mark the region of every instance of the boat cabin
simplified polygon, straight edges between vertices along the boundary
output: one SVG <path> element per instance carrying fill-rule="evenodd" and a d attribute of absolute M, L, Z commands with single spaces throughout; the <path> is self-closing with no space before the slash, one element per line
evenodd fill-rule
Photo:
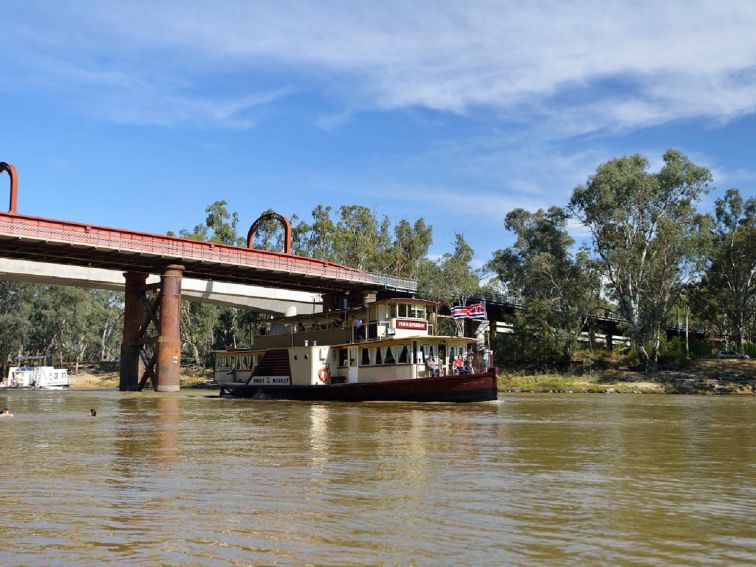
<path fill-rule="evenodd" d="M 418 299 L 396 298 L 376 301 L 361 307 L 314 314 L 273 319 L 260 326 L 253 338 L 253 348 L 215 351 L 214 377 L 221 386 L 225 383 L 272 385 L 314 385 L 401 380 L 473 372 L 474 359 L 469 350 L 475 339 L 463 337 L 440 336 L 433 334 L 437 328 L 437 302 Z"/>

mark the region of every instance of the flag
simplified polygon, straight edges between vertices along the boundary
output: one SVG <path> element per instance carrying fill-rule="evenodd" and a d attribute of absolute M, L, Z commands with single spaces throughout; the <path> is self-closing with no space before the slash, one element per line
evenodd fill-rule
<path fill-rule="evenodd" d="M 467 307 L 468 315 L 469 318 L 474 319 L 483 320 L 487 318 L 486 311 L 484 303 L 480 303 L 471 305 Z"/>
<path fill-rule="evenodd" d="M 467 319 L 465 318 L 482 320 L 487 318 L 486 311 L 484 303 L 480 303 L 467 306 L 455 306 L 451 307 L 451 314 L 453 319 L 458 320 Z"/>
<path fill-rule="evenodd" d="M 459 320 L 467 318 L 468 314 L 467 307 L 463 306 L 452 306 L 451 311 L 452 319 Z"/>

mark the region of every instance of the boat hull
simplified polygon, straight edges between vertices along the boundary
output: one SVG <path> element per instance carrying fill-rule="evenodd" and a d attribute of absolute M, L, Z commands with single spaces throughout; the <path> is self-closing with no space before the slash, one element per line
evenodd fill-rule
<path fill-rule="evenodd" d="M 225 391 L 236 397 L 263 399 L 277 399 L 319 401 L 343 401 L 350 402 L 373 401 L 451 402 L 467 402 L 488 401 L 497 399 L 497 379 L 494 370 L 480 374 L 464 375 L 364 383 L 352 383 L 298 386 L 257 385 L 235 384 L 223 385 L 221 393 Z"/>

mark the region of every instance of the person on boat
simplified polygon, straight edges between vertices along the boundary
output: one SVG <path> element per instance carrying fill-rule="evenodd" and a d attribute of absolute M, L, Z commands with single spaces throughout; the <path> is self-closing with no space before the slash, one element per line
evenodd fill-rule
<path fill-rule="evenodd" d="M 483 353 L 483 364 L 486 371 L 489 367 L 490 361 L 490 350 L 486 348 Z"/>
<path fill-rule="evenodd" d="M 0 417 L 12 417 L 15 415 L 12 413 L 6 408 L 0 413 Z"/>
<path fill-rule="evenodd" d="M 365 338 L 365 328 L 361 319 L 355 319 L 354 324 L 354 334 L 356 342 L 362 342 Z"/>
<path fill-rule="evenodd" d="M 439 375 L 439 371 L 438 366 L 433 355 L 429 355 L 426 360 L 426 370 L 428 370 L 431 376 L 436 377 Z"/>
<path fill-rule="evenodd" d="M 90 417 L 96 417 L 97 413 L 95 409 L 90 409 L 88 415 Z"/>
<path fill-rule="evenodd" d="M 474 374 L 474 361 L 475 355 L 472 350 L 468 350 L 465 359 L 464 365 L 464 369 L 465 373 L 470 374 Z"/>
<path fill-rule="evenodd" d="M 455 371 L 456 374 L 460 374 L 463 373 L 464 369 L 464 363 L 461 354 L 457 356 L 455 363 L 456 366 Z"/>

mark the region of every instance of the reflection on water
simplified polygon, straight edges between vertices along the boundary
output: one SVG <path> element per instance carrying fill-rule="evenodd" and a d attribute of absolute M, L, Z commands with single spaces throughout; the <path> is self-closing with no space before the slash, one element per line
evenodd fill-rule
<path fill-rule="evenodd" d="M 756 513 L 756 432 L 754 400 L 747 398 L 640 396 L 513 396 L 496 402 L 464 405 L 383 403 L 341 404 L 231 400 L 185 392 L 174 394 L 99 392 L 11 392 L 0 394 L 0 405 L 10 407 L 17 417 L 0 421 L 0 447 L 4 513 L 0 522 L 0 563 L 5 565 L 125 563 L 213 565 L 262 563 L 517 564 L 743 564 L 756 562 L 756 534 L 751 526 Z M 98 418 L 87 418 L 90 406 L 98 409 Z"/>

